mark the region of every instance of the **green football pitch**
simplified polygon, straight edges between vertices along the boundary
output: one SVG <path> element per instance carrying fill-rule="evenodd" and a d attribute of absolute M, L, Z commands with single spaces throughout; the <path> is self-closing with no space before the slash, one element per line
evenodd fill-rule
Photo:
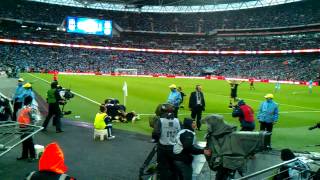
<path fill-rule="evenodd" d="M 103 103 L 106 98 L 117 98 L 123 104 L 123 96 L 122 87 L 125 81 L 128 86 L 127 110 L 141 114 L 141 119 L 133 123 L 114 123 L 115 128 L 127 130 L 150 135 L 152 130 L 148 124 L 149 117 L 153 114 L 156 107 L 159 103 L 166 102 L 169 92 L 169 84 L 175 84 L 182 87 L 187 96 L 184 102 L 185 109 L 179 109 L 179 119 L 182 121 L 184 117 L 190 117 L 190 112 L 188 109 L 188 99 L 190 94 L 194 89 L 197 84 L 202 85 L 206 103 L 206 110 L 202 116 L 215 113 L 223 115 L 228 123 L 240 126 L 237 118 L 232 118 L 231 113 L 232 110 L 228 108 L 230 89 L 229 85 L 226 81 L 216 80 L 183 79 L 165 78 L 122 77 L 104 76 L 70 75 L 59 75 L 59 83 L 65 88 L 69 88 L 76 93 L 84 97 L 75 96 L 65 107 L 66 110 L 72 110 L 72 114 L 65 117 L 78 121 L 83 121 L 92 123 L 95 115 L 98 111 L 98 105 L 93 102 Z M 316 129 L 312 131 L 307 129 L 320 121 L 320 87 L 313 87 L 313 93 L 309 94 L 307 86 L 282 84 L 280 92 L 274 93 L 275 97 L 274 99 L 279 105 L 279 121 L 274 127 L 272 138 L 272 146 L 277 149 L 286 148 L 290 148 L 301 151 L 320 151 L 320 146 L 315 146 L 319 144 L 320 130 Z M 256 112 L 260 104 L 264 99 L 264 95 L 268 93 L 273 93 L 274 89 L 274 84 L 262 83 L 255 83 L 255 90 L 249 90 L 249 84 L 245 82 L 240 85 L 238 91 L 238 97 L 245 100 Z M 52 75 L 44 74 L 21 74 L 25 79 L 33 84 L 33 89 L 46 99 L 46 93 L 50 86 L 49 82 L 52 80 Z M 206 132 L 205 124 L 201 131 L 197 132 L 198 140 L 203 141 Z M 256 122 L 256 131 L 260 125 Z"/>

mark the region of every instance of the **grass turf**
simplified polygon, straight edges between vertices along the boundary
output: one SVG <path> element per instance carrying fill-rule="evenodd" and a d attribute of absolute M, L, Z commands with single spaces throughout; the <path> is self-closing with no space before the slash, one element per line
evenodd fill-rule
<path fill-rule="evenodd" d="M 195 85 L 202 84 L 206 102 L 206 110 L 202 116 L 213 113 L 218 113 L 223 114 L 227 122 L 232 124 L 239 125 L 238 119 L 231 117 L 231 111 L 228 107 L 230 90 L 229 84 L 225 81 L 213 80 L 185 79 L 159 78 L 114 77 L 106 76 L 99 76 L 59 75 L 59 84 L 66 88 L 71 88 L 71 90 L 95 101 L 101 103 L 108 97 L 118 98 L 123 103 L 122 85 L 126 81 L 128 85 L 127 110 L 131 111 L 133 110 L 140 114 L 153 114 L 156 106 L 160 103 L 166 102 L 169 91 L 168 85 L 173 83 L 182 87 L 187 96 L 184 103 L 185 109 L 179 109 L 179 120 L 190 116 L 190 112 L 188 109 L 188 99 L 191 92 L 194 91 Z M 293 85 L 288 85 L 282 84 L 280 92 L 275 93 L 275 101 L 279 104 L 280 116 L 279 121 L 274 127 L 274 131 L 272 137 L 272 146 L 279 149 L 286 147 L 301 151 L 319 151 L 318 147 L 312 146 L 320 143 L 318 138 L 320 134 L 319 130 L 308 131 L 308 128 L 319 121 L 320 108 L 319 104 L 320 96 L 320 87 L 313 87 L 313 93 L 309 94 L 307 86 Z M 66 105 L 65 110 L 72 110 L 73 114 L 65 117 L 78 121 L 92 122 L 97 111 L 99 106 L 78 96 L 76 96 Z M 238 93 L 238 97 L 245 100 L 257 112 L 260 103 L 264 100 L 263 96 L 267 93 L 273 93 L 274 89 L 274 84 L 260 83 L 255 83 L 255 90 L 249 91 L 249 83 L 244 83 L 239 86 Z M 44 74 L 22 74 L 23 78 L 33 83 L 33 87 L 42 97 L 46 98 L 46 93 L 50 86 L 45 80 L 52 81 L 52 75 Z M 141 120 L 134 124 L 128 123 L 114 123 L 115 128 L 127 130 L 145 134 L 150 134 L 152 129 L 148 125 L 148 115 L 143 115 Z M 204 140 L 205 130 L 206 128 L 204 124 L 203 131 L 197 132 L 198 140 Z M 259 124 L 256 122 L 256 129 L 259 129 Z"/>

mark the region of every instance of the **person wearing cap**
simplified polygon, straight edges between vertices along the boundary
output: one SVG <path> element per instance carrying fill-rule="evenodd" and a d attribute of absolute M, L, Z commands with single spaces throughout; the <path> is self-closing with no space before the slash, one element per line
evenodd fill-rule
<path fill-rule="evenodd" d="M 23 84 L 24 80 L 23 78 L 19 78 L 18 81 L 17 87 L 16 88 L 15 93 L 12 99 L 13 99 L 14 110 L 13 113 L 13 119 L 11 120 L 16 121 L 17 114 L 18 110 L 22 107 L 23 102 L 23 98 L 22 96 L 24 92 Z"/>
<path fill-rule="evenodd" d="M 177 118 L 179 107 L 182 100 L 182 98 L 180 92 L 177 91 L 177 88 L 175 84 L 171 84 L 169 87 L 171 91 L 168 97 L 167 102 L 173 105 L 174 105 L 175 109 L 174 110 L 174 117 Z"/>
<path fill-rule="evenodd" d="M 48 114 L 45 120 L 42 125 L 44 129 L 41 131 L 46 131 L 47 126 L 49 122 L 53 115 L 53 124 L 55 125 L 56 129 L 56 133 L 60 133 L 64 131 L 61 130 L 61 120 L 60 122 L 61 115 L 61 111 L 59 106 L 59 102 L 61 99 L 61 97 L 58 90 L 57 91 L 58 86 L 58 82 L 57 81 L 53 81 L 51 84 L 51 89 L 47 91 L 47 102 L 49 107 L 48 108 Z"/>
<path fill-rule="evenodd" d="M 265 131 L 272 132 L 273 126 L 278 120 L 279 115 L 278 104 L 273 101 L 274 96 L 272 95 L 274 94 L 268 94 L 264 96 L 266 99 L 260 106 L 257 117 L 260 123 L 260 129 L 261 131 Z"/>
<path fill-rule="evenodd" d="M 46 146 L 42 155 L 39 161 L 38 171 L 33 171 L 28 174 L 27 175 L 25 179 L 26 180 L 51 180 L 55 179 L 64 180 L 75 180 L 75 178 L 70 176 L 66 174 L 68 168 L 65 164 L 64 159 L 64 155 L 62 150 L 59 145 L 55 142 L 53 142 Z"/>
<path fill-rule="evenodd" d="M 28 82 L 23 85 L 24 90 L 22 96 L 23 102 L 24 100 L 24 98 L 28 96 L 31 96 L 32 98 L 32 107 L 33 105 L 36 109 L 38 106 L 38 105 L 35 99 L 35 95 L 32 89 L 32 87 L 31 83 Z"/>
<path fill-rule="evenodd" d="M 205 103 L 204 96 L 202 91 L 202 87 L 200 85 L 196 85 L 195 91 L 191 93 L 189 100 L 189 107 L 191 111 L 191 117 L 194 119 L 196 119 L 197 127 L 197 128 L 199 131 L 201 127 L 201 123 L 202 111 L 206 110 L 205 109 Z"/>
<path fill-rule="evenodd" d="M 245 100 L 240 100 L 239 102 L 238 100 L 238 105 L 233 109 L 232 116 L 235 117 L 239 117 L 239 118 L 241 129 L 240 131 L 253 131 L 255 127 L 254 118 L 254 112 L 252 108 L 243 101 Z"/>
<path fill-rule="evenodd" d="M 207 149 L 199 148 L 201 147 L 196 146 L 196 135 L 194 131 L 196 124 L 194 120 L 189 118 L 185 118 L 183 124 L 183 130 L 179 131 L 176 137 L 176 144 L 175 144 L 173 149 L 174 155 L 174 163 L 178 172 L 179 178 L 179 179 L 186 180 L 192 180 L 192 167 L 193 155 L 205 154 L 209 156 L 211 155 L 211 150 Z"/>

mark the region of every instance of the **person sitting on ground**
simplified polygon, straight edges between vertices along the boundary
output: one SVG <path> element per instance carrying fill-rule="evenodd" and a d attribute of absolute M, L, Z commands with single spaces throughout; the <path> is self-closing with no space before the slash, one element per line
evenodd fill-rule
<path fill-rule="evenodd" d="M 100 104 L 100 112 L 97 113 L 95 117 L 94 124 L 94 128 L 98 130 L 100 130 L 107 129 L 108 135 L 107 139 L 113 139 L 116 137 L 112 135 L 112 128 L 111 119 L 107 114 L 107 109 L 103 103 L 101 106 Z"/>
<path fill-rule="evenodd" d="M 193 155 L 205 154 L 209 156 L 211 155 L 211 150 L 207 149 L 200 148 L 196 146 L 196 138 L 194 130 L 196 126 L 196 124 L 194 120 L 189 118 L 185 118 L 183 124 L 183 129 L 179 132 L 178 133 L 176 137 L 176 142 L 177 142 L 174 146 L 173 150 L 174 154 L 174 163 L 178 171 L 179 179 L 184 180 L 192 180 L 192 171 L 193 173 L 192 167 Z"/>
<path fill-rule="evenodd" d="M 53 142 L 46 146 L 46 147 L 39 161 L 39 169 L 40 170 L 31 172 L 26 176 L 25 180 L 58 180 L 56 179 L 63 180 L 75 180 L 75 178 L 64 173 L 66 173 L 68 169 L 64 161 L 64 156 L 63 152 L 60 147 L 56 142 Z"/>

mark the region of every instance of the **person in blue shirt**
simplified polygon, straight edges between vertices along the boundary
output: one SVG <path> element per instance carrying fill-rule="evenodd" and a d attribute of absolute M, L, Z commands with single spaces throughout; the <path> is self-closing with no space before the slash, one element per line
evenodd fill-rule
<path fill-rule="evenodd" d="M 309 94 L 312 94 L 313 80 L 311 80 L 308 82 Z"/>
<path fill-rule="evenodd" d="M 29 83 L 25 83 L 23 86 L 24 90 L 22 95 L 19 97 L 23 99 L 22 100 L 24 103 L 24 99 L 28 96 L 31 96 L 32 98 L 32 102 L 31 106 L 34 106 L 32 107 L 37 108 L 38 106 L 37 101 L 36 103 L 35 95 L 32 89 L 32 85 Z"/>
<path fill-rule="evenodd" d="M 174 105 L 175 109 L 174 110 L 174 117 L 177 118 L 179 107 L 181 103 L 182 99 L 180 92 L 177 91 L 177 88 L 175 84 L 170 85 L 169 87 L 171 91 L 168 97 L 167 102 L 173 105 Z"/>
<path fill-rule="evenodd" d="M 272 95 L 274 94 L 268 94 L 264 96 L 266 99 L 260 106 L 258 113 L 258 117 L 257 117 L 260 123 L 260 130 L 263 131 L 267 131 L 271 133 L 273 128 L 273 125 L 278 121 L 279 115 L 278 104 L 273 101 L 274 96 Z"/>
<path fill-rule="evenodd" d="M 23 78 L 19 78 L 18 80 L 18 84 L 16 88 L 15 93 L 12 99 L 13 99 L 14 110 L 13 113 L 13 119 L 11 120 L 16 121 L 17 113 L 20 108 L 22 108 L 23 100 L 22 96 L 24 92 L 23 84 L 24 80 Z"/>

